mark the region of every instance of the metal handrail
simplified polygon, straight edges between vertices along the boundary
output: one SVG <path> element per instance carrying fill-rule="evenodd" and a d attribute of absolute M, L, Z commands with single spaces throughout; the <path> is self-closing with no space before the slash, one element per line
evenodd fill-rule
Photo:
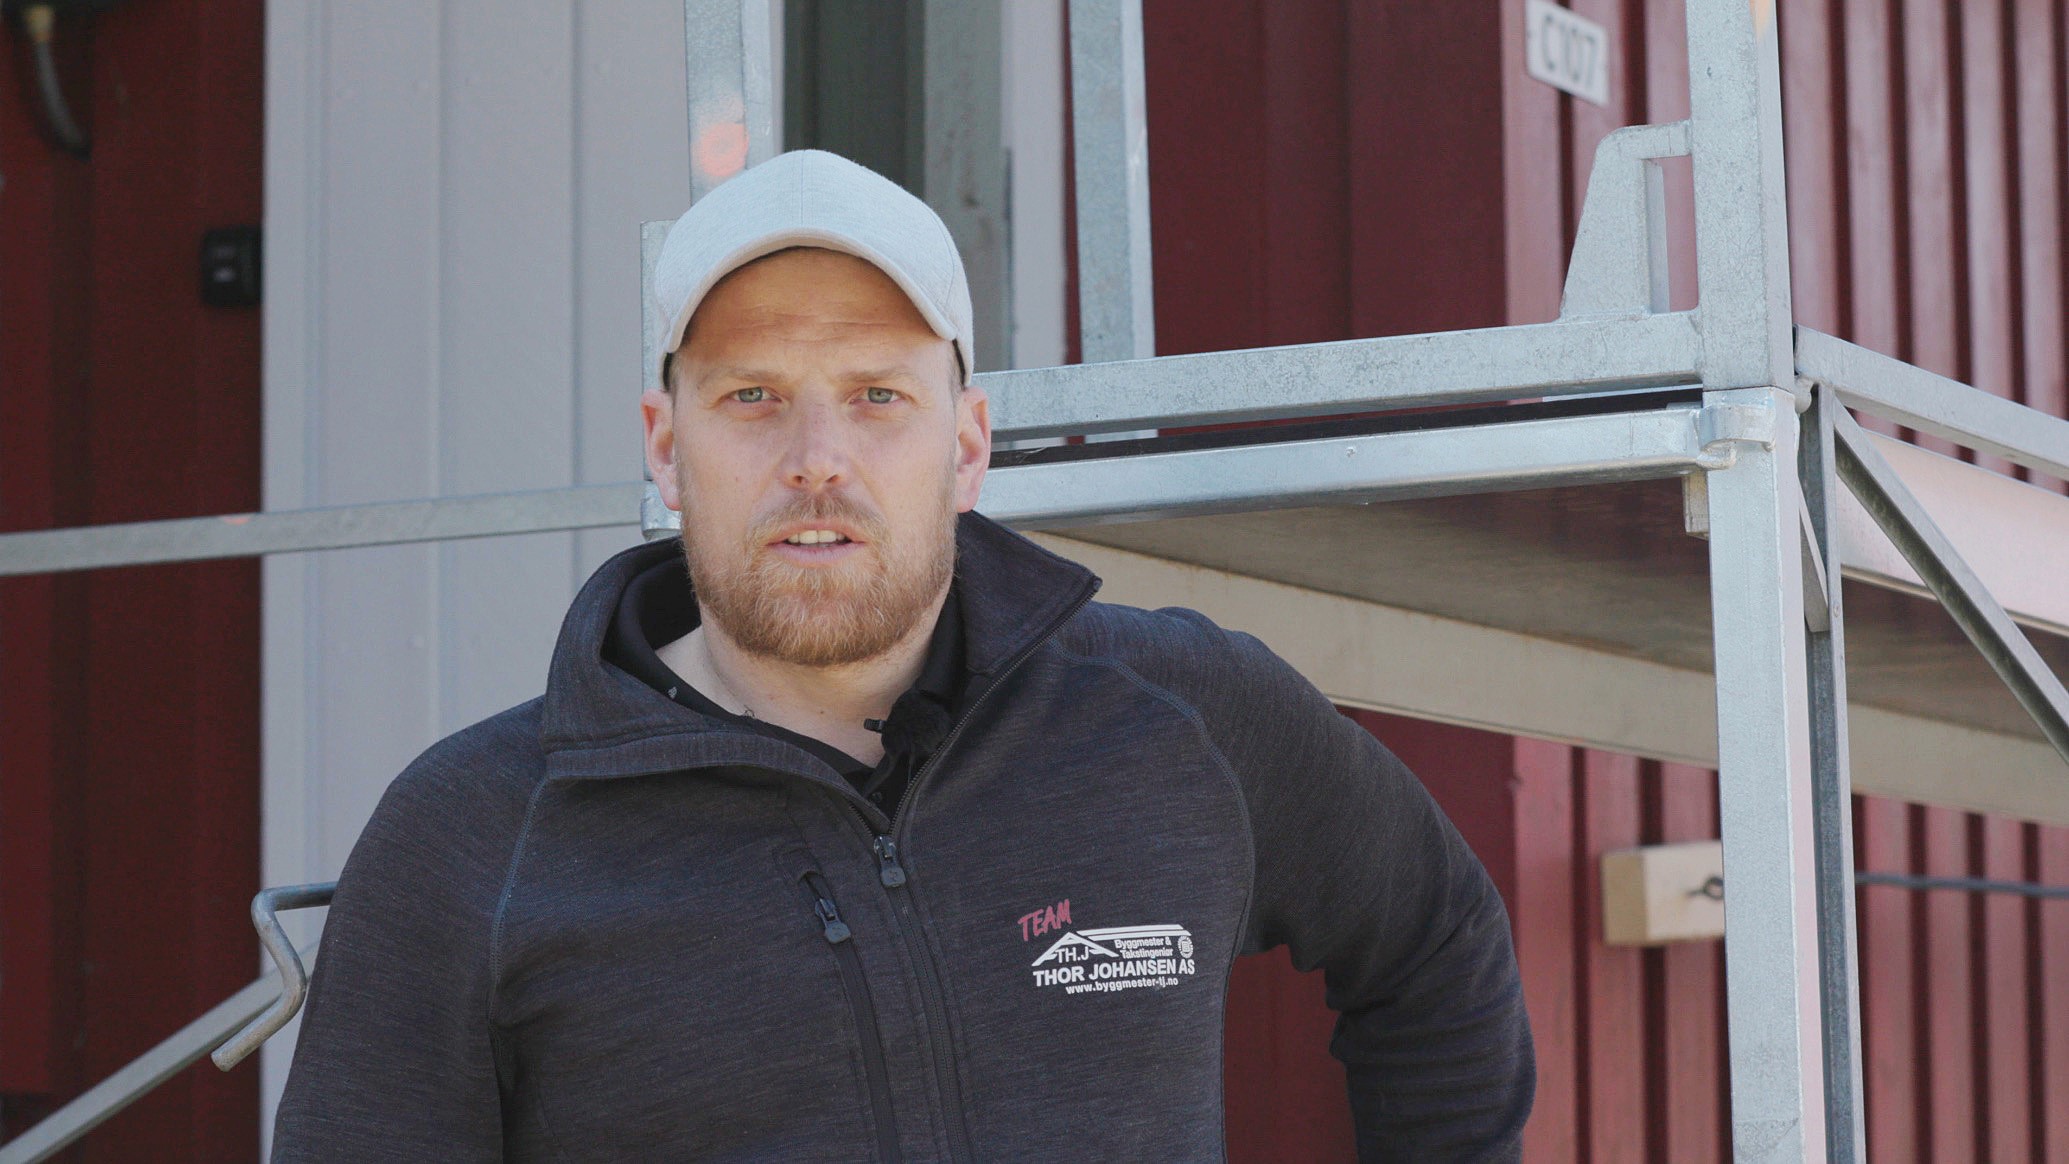
<path fill-rule="evenodd" d="M 257 979 L 0 1148 L 0 1164 L 34 1164 L 46 1160 L 213 1050 L 218 1067 L 227 1070 L 291 1020 L 308 992 L 303 959 L 316 953 L 315 942 L 298 953 L 276 917 L 277 911 L 329 904 L 335 882 L 263 890 L 253 899 L 252 914 L 255 927 L 278 972 Z"/>
<path fill-rule="evenodd" d="M 265 889 L 254 897 L 251 907 L 252 922 L 268 954 L 273 958 L 280 977 L 281 993 L 270 1008 L 213 1051 L 211 1058 L 219 1070 L 228 1071 L 286 1025 L 299 1010 L 308 992 L 308 980 L 301 958 L 276 916 L 280 910 L 328 906 L 337 887 L 335 881 Z"/>

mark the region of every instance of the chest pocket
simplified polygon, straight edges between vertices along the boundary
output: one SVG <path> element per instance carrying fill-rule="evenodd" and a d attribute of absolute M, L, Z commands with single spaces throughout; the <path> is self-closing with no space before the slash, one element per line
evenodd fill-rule
<path fill-rule="evenodd" d="M 861 1012 L 869 997 L 848 961 L 854 938 L 828 889 L 814 886 L 797 861 L 770 851 L 783 823 L 779 794 L 739 802 L 702 797 L 692 821 L 665 797 L 648 800 L 630 815 L 602 797 L 575 798 L 563 820 L 541 820 L 517 871 L 506 913 L 496 1019 L 526 1108 L 538 1112 L 546 1134 L 571 1159 L 688 1159 L 869 1158 L 875 1145 L 896 1143 L 873 1115 Z"/>

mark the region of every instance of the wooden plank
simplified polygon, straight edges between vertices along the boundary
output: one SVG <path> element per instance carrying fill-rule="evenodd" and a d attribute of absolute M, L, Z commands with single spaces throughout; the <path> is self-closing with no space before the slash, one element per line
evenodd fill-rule
<path fill-rule="evenodd" d="M 1416 775 L 1480 860 L 1506 903 L 1517 901 L 1516 810 L 1513 769 L 1514 738 L 1497 732 L 1376 711 L 1346 709 L 1343 713 L 1380 740 Z"/>
<path fill-rule="evenodd" d="M 1925 1158 L 1919 1143 L 1924 1116 L 1918 1072 L 1922 1057 L 1917 1028 L 1918 950 L 1913 940 L 1918 932 L 1910 891 L 1888 886 L 1861 886 L 1857 906 L 1868 1155 L 1880 1164 L 1908 1164 Z M 1875 796 L 1856 799 L 1856 854 L 1861 869 L 1892 872 L 1912 871 L 1910 812 L 1905 804 Z"/>
<path fill-rule="evenodd" d="M 1908 240 L 1904 286 L 1909 292 L 1908 351 L 1900 353 L 1914 364 L 1961 380 L 1967 373 L 1961 349 L 1965 303 L 1959 289 L 1967 254 L 1962 246 L 1954 115 L 1956 62 L 1951 45 L 1956 27 L 1947 0 L 1901 0 L 1902 84 L 1904 186 L 1902 207 Z M 1942 438 L 1921 434 L 1912 438 L 1923 447 L 1953 455 L 1957 447 Z"/>
<path fill-rule="evenodd" d="M 2038 902 L 2036 911 L 2034 983 L 2035 989 L 2035 1064 L 2039 1093 L 2035 1108 L 2035 1138 L 2038 1158 L 2053 1161 L 2069 1159 L 2069 900 L 2054 899 Z M 2069 827 L 2035 826 L 2030 877 L 2043 884 L 2069 887 Z"/>
<path fill-rule="evenodd" d="M 1605 853 L 1598 862 L 1603 888 L 1604 939 L 1608 945 L 1650 947 L 1693 941 L 1721 939 L 1725 930 L 1721 894 L 1705 888 L 1722 882 L 1722 843 L 1713 839 L 1671 844 L 1649 843 L 1633 848 Z"/>
<path fill-rule="evenodd" d="M 1352 211 L 1353 170 L 1394 162 L 1385 148 L 1385 125 L 1356 120 L 1353 95 L 1362 85 L 1349 73 L 1349 61 L 1365 59 L 1347 48 L 1364 7 L 1353 14 L 1343 5 L 1269 5 L 1260 10 L 1265 132 L 1261 143 L 1267 203 L 1261 226 L 1265 236 L 1262 253 L 1265 311 L 1263 342 L 1274 345 L 1352 338 L 1352 280 L 1402 282 L 1395 264 L 1359 251 L 1360 226 Z M 1379 69 L 1360 69 L 1363 89 L 1377 87 Z M 1398 77 L 1389 74 L 1391 87 L 1402 88 Z"/>
<path fill-rule="evenodd" d="M 439 419 L 433 461 L 442 494 L 472 494 L 573 484 L 576 452 L 571 420 L 580 407 L 571 373 L 577 359 L 575 231 L 578 216 L 574 82 L 575 17 L 572 0 L 510 5 L 499 0 L 444 0 L 441 74 L 448 79 L 442 118 L 439 241 L 448 256 L 462 256 L 466 271 L 441 280 L 437 362 Z M 575 590 L 573 537 L 553 533 L 454 542 L 439 547 L 436 608 L 439 734 L 456 731 L 529 696 Z"/>
<path fill-rule="evenodd" d="M 1226 1139 L 1231 1160 L 1354 1160 L 1355 1156 L 1343 1069 L 1327 1050 L 1336 1015 L 1327 1008 L 1322 975 L 1295 971 L 1284 949 L 1240 960 L 1231 976 L 1225 1046 Z M 1344 710 L 1344 714 L 1386 744 L 1422 781 L 1487 867 L 1498 888 L 1512 900 L 1516 879 L 1512 851 L 1518 824 L 1512 776 L 1512 740 L 1494 733 L 1364 710 Z"/>
<path fill-rule="evenodd" d="M 1500 5 L 1500 26 L 1503 144 L 1504 261 L 1507 323 L 1544 322 L 1557 317 L 1567 251 L 1562 213 L 1566 166 L 1561 143 L 1561 95 L 1548 85 L 1529 76 L 1524 63 L 1524 4 L 1514 1 Z"/>
<path fill-rule="evenodd" d="M 1572 1164 L 1582 1158 L 1579 1153 L 1579 1071 L 1575 948 L 1584 936 L 1576 933 L 1574 849 L 1574 748 L 1528 737 L 1515 739 L 1517 891 L 1511 905 L 1526 1002 L 1537 1050 L 1537 1089 L 1535 1103 L 1524 1133 L 1523 1156 L 1535 1164 Z"/>
<path fill-rule="evenodd" d="M 1261 142 L 1268 129 L 1262 57 L 1256 50 L 1264 6 L 1257 0 L 1149 0 L 1144 5 L 1147 114 L 1152 163 L 1151 194 L 1159 355 L 1260 346 L 1267 344 L 1264 217 L 1268 185 L 1263 164 L 1231 164 L 1243 154 L 1236 144 Z"/>
<path fill-rule="evenodd" d="M 88 808 L 82 900 L 80 1067 L 89 1080 L 108 1074 L 252 979 L 252 935 L 241 908 L 258 886 L 258 562 L 243 561 L 99 573 L 87 581 L 88 627 L 77 665 L 84 679 L 85 762 L 65 777 Z M 97 395 L 149 383 L 159 391 L 123 393 L 122 424 L 94 424 L 87 448 L 93 521 L 130 521 L 252 509 L 259 499 L 259 313 L 206 307 L 196 294 L 194 245 L 204 228 L 260 220 L 264 6 L 257 0 L 202 6 L 145 6 L 110 14 L 95 23 L 91 124 L 121 129 L 98 140 L 93 161 L 91 297 L 97 335 L 89 365 Z M 194 1070 L 176 1077 L 96 1131 L 85 1159 L 244 1159 L 256 1154 L 257 1078 Z M 152 320 L 150 344 L 123 342 L 125 321 Z"/>
<path fill-rule="evenodd" d="M 2032 1158 L 2034 1064 L 2031 1057 L 2032 987 L 2029 977 L 2033 952 L 2029 944 L 2029 901 L 2007 893 L 1981 894 L 1981 953 L 1976 996 L 1982 1026 L 1977 1055 L 1983 1071 L 1978 1111 L 1984 1159 L 2018 1161 Z M 2021 821 L 2003 817 L 1978 817 L 1983 877 L 2009 882 L 2028 879 L 2027 828 Z"/>
<path fill-rule="evenodd" d="M 2014 50 L 2017 202 L 2013 223 L 2019 234 L 2020 387 L 2023 403 L 2056 416 L 2069 416 L 2069 355 L 2064 346 L 2064 284 L 2062 206 L 2064 68 L 2059 6 L 2049 0 L 2015 0 L 2012 40 Z M 2055 488 L 2069 488 L 2057 480 Z"/>
<path fill-rule="evenodd" d="M 442 71 L 442 6 L 425 4 L 384 12 L 362 5 L 325 3 L 320 13 L 322 87 L 308 98 L 321 109 L 322 144 L 307 166 L 308 206 L 282 207 L 281 233 L 295 229 L 311 252 L 301 285 L 269 285 L 275 316 L 295 314 L 308 342 L 297 377 L 269 382 L 269 409 L 293 396 L 306 421 L 293 443 L 307 505 L 340 505 L 438 495 L 443 276 L 442 119 L 448 82 Z M 440 735 L 439 546 L 405 544 L 312 555 L 298 573 L 306 623 L 282 630 L 301 639 L 303 670 L 285 681 L 300 684 L 306 736 L 287 762 L 301 766 L 299 785 L 309 810 L 297 830 L 293 855 L 307 881 L 334 878 L 389 780 Z M 636 342 L 628 319 L 624 343 Z"/>
<path fill-rule="evenodd" d="M 1504 317 L 1502 219 L 1503 127 L 1498 117 L 1501 91 L 1500 6 L 1489 0 L 1443 5 L 1349 4 L 1348 57 L 1359 64 L 1349 71 L 1350 325 L 1355 336 L 1403 334 L 1499 325 Z M 1440 83 L 1410 83 L 1409 78 L 1440 78 Z"/>
<path fill-rule="evenodd" d="M 0 762 L 0 956 L 0 1093 L 49 1096 L 74 1084 L 78 938 L 82 800 L 74 774 L 82 731 L 77 693 L 84 618 L 83 578 L 26 577 L 0 582 Z M 90 418 L 72 402 L 91 398 L 85 374 L 93 341 L 85 259 L 93 253 L 85 216 L 89 170 L 49 147 L 33 117 L 0 116 L 0 155 L 6 158 L 6 213 L 0 216 L 0 370 L 0 427 L 7 449 L 0 457 L 0 525 L 12 530 L 85 524 L 84 485 L 91 471 L 81 447 Z M 28 93 L 27 55 L 0 52 L 0 88 Z M 60 40 L 58 60 L 68 78 L 86 58 L 75 41 Z M 5 1113 L 17 1122 L 38 1117 L 17 1097 Z"/>
<path fill-rule="evenodd" d="M 1724 1115 L 1728 1083 L 1725 1061 L 1722 942 L 1693 942 L 1671 945 L 1656 952 L 1660 984 L 1652 1034 L 1658 1044 L 1654 1134 L 1650 1139 L 1654 1159 L 1701 1164 L 1729 1159 L 1729 1124 Z M 1658 772 L 1658 840 L 1667 843 L 1719 837 L 1716 774 L 1704 768 L 1661 763 Z"/>
<path fill-rule="evenodd" d="M 1844 164 L 1847 200 L 1841 222 L 1848 240 L 1844 298 L 1846 339 L 1890 355 L 1903 355 L 1899 269 L 1898 183 L 1896 162 L 1893 0 L 1843 0 L 1843 39 L 1846 145 Z M 1893 422 L 1863 415 L 1863 426 L 1893 436 L 1900 430 Z"/>
<path fill-rule="evenodd" d="M 1781 28 L 1783 102 L 1793 311 L 1797 323 L 1828 332 L 1841 324 L 1839 281 L 1843 256 L 1839 237 L 1840 193 L 1836 172 L 1841 164 L 1835 139 L 1835 88 L 1841 73 L 1834 67 L 1836 44 L 1831 26 L 1832 7 L 1825 4 L 1778 5 Z"/>
<path fill-rule="evenodd" d="M 640 223 L 678 216 L 690 202 L 684 11 L 682 0 L 615 0 L 611 5 L 577 4 L 574 11 L 573 174 L 579 212 L 574 215 L 574 394 L 572 455 L 576 483 L 602 484 L 633 479 L 641 468 L 637 426 L 627 422 L 628 410 L 645 384 L 639 345 L 626 341 L 627 323 L 642 316 L 640 281 L 626 275 L 640 269 Z M 629 543 L 623 530 L 578 532 L 571 577 L 578 586 L 602 561 Z M 1060 45 L 1062 33 L 1059 11 L 1048 35 Z M 1058 253 L 1064 249 L 1058 235 L 1046 234 Z"/>
<path fill-rule="evenodd" d="M 1921 930 L 1916 954 L 1923 961 L 1917 996 L 1923 1014 L 1925 1145 L 1932 1161 L 1974 1159 L 1978 1143 L 1976 1075 L 1979 1026 L 1975 1003 L 1974 945 L 1977 905 L 1972 894 L 1947 889 L 1918 893 Z M 1953 809 L 1922 807 L 1914 809 L 1921 873 L 1931 876 L 1966 877 L 1974 875 L 1969 815 Z"/>
<path fill-rule="evenodd" d="M 1581 919 L 1578 935 L 1580 1018 L 1584 1152 L 1591 1164 L 1647 1160 L 1646 1137 L 1647 1084 L 1644 1050 L 1644 976 L 1641 950 L 1605 944 L 1600 858 L 1605 852 L 1634 846 L 1641 841 L 1639 762 L 1635 757 L 1591 750 L 1583 751 L 1576 792 L 1581 893 L 1577 911 Z"/>
<path fill-rule="evenodd" d="M 1230 1164 L 1265 1163 L 1292 1158 L 1349 1164 L 1357 1159 L 1343 1067 L 1327 1050 L 1336 1017 L 1325 1002 L 1325 986 L 1321 972 L 1300 973 L 1284 947 L 1237 960 L 1230 974 L 1224 1056 L 1225 1137 Z"/>
<path fill-rule="evenodd" d="M 2015 335 L 2014 275 L 2018 256 L 2014 248 L 2009 109 L 2013 83 L 2002 4 L 1969 3 L 1959 4 L 1962 144 L 1966 216 L 1964 227 L 1966 251 L 1969 384 L 2007 399 L 2016 396 L 2019 363 Z M 1975 463 L 1998 472 L 2011 473 L 2013 465 L 1999 457 L 1976 453 Z"/>

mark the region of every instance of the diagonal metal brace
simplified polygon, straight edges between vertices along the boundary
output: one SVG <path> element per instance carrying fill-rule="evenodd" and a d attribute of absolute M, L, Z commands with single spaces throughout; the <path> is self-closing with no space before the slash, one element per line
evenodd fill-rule
<path fill-rule="evenodd" d="M 1833 410 L 1839 475 L 2031 716 L 2065 762 L 2069 762 L 2069 694 L 2013 620 L 1989 592 L 1845 409 Z"/>
<path fill-rule="evenodd" d="M 302 960 L 278 919 L 278 911 L 329 905 L 337 883 L 330 882 L 264 889 L 255 895 L 250 909 L 254 927 L 280 974 L 281 994 L 269 1008 L 213 1051 L 211 1058 L 219 1069 L 227 1072 L 286 1025 L 298 1011 L 307 995 L 308 979 Z"/>

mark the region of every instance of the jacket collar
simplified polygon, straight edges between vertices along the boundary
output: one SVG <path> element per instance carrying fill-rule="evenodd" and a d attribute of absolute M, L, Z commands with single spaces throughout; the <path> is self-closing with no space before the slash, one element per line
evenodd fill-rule
<path fill-rule="evenodd" d="M 603 648 L 622 595 L 632 579 L 657 562 L 683 553 L 679 537 L 634 546 L 607 560 L 582 587 L 566 615 L 549 669 L 541 732 L 550 777 L 611 777 L 723 764 L 742 764 L 830 777 L 824 763 L 798 747 L 736 728 L 681 706 L 604 659 Z M 964 623 L 967 682 L 986 683 L 1049 635 L 1098 588 L 1099 580 L 1088 570 L 971 511 L 957 520 L 955 567 Z"/>

